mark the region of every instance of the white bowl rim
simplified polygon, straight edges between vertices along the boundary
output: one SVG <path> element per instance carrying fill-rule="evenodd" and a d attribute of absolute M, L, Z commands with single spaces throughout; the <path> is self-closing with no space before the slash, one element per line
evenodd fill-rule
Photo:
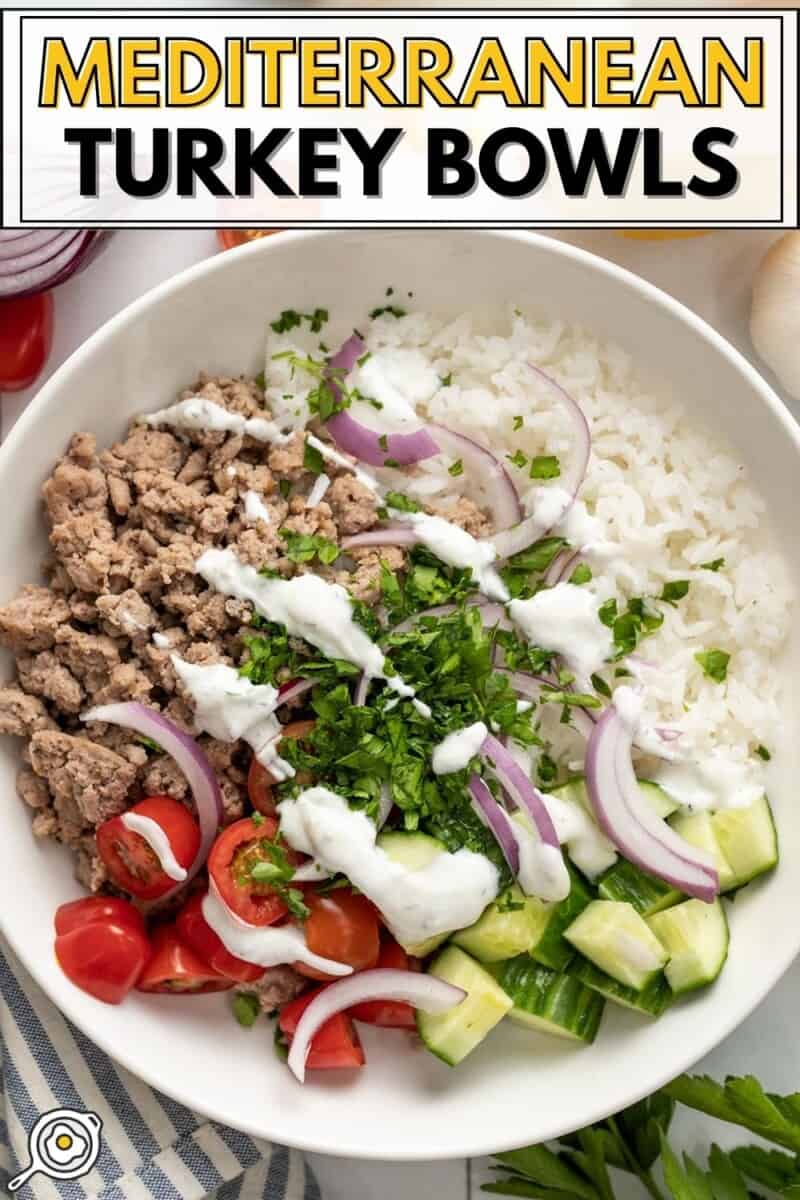
<path fill-rule="evenodd" d="M 773 388 L 739 350 L 707 322 L 674 297 L 633 272 L 590 251 L 532 231 L 483 229 L 472 231 L 478 236 L 537 245 L 543 250 L 577 262 L 629 288 L 691 328 L 739 371 L 780 424 L 800 457 L 800 426 Z M 15 452 L 19 440 L 44 415 L 51 400 L 99 344 L 121 331 L 152 304 L 224 268 L 226 262 L 238 255 L 269 256 L 272 247 L 305 239 L 326 240 L 337 235 L 338 230 L 284 231 L 214 255 L 181 271 L 176 276 L 153 287 L 108 320 L 63 362 L 33 398 L 0 447 L 0 469 Z M 744 1007 L 728 1014 L 684 1058 L 678 1049 L 673 1063 L 644 1086 L 632 1084 L 624 1104 L 628 1106 L 659 1089 L 718 1045 L 755 1010 L 792 964 L 800 951 L 800 927 L 795 951 L 779 961 L 761 962 L 758 982 Z M 211 1120 L 226 1122 L 210 1100 L 196 1096 L 140 1066 L 134 1050 L 129 1051 L 109 1037 L 97 1036 L 72 1002 L 69 987 L 55 1002 L 63 1014 L 115 1061 L 149 1085 Z M 476 1141 L 472 1137 L 458 1149 L 439 1154 L 427 1152 L 424 1161 L 491 1155 L 515 1148 L 516 1142 Z M 24 940 L 7 927 L 6 914 L 0 910 L 0 930 L 35 981 L 47 992 L 37 963 L 26 956 Z M 307 1152 L 319 1152 L 334 1157 L 355 1157 L 351 1151 L 300 1137 L 292 1138 L 280 1132 L 279 1143 Z M 386 1154 L 367 1145 L 358 1155 L 359 1159 L 404 1162 L 421 1161 L 413 1147 Z M 610 1115 L 607 1107 L 600 1098 L 584 1115 L 582 1123 L 589 1125 Z M 272 1137 L 259 1123 L 243 1121 L 237 1127 L 256 1138 Z M 567 1132 L 560 1121 L 538 1138 L 540 1142 L 551 1140 Z M 374 231 L 376 237 L 391 236 L 392 230 Z"/>

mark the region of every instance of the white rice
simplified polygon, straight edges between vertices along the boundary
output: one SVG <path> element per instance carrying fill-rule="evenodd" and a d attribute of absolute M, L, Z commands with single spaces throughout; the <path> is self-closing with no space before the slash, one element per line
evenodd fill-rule
<path fill-rule="evenodd" d="M 603 525 L 603 537 L 619 547 L 610 559 L 592 561 L 593 579 L 588 585 L 601 601 L 609 597 L 659 596 L 666 581 L 690 580 L 689 594 L 674 608 L 661 604 L 666 618 L 659 632 L 641 642 L 639 655 L 659 669 L 636 664 L 645 690 L 645 719 L 684 730 L 680 745 L 700 754 L 715 746 L 733 761 L 751 759 L 758 744 L 770 745 L 780 714 L 780 671 L 776 669 L 777 656 L 788 633 L 792 593 L 786 568 L 765 525 L 765 506 L 740 465 L 721 442 L 688 418 L 679 403 L 650 396 L 639 385 L 630 357 L 618 347 L 601 343 L 584 330 L 528 317 L 513 308 L 506 317 L 504 331 L 491 336 L 476 331 L 468 314 L 446 323 L 425 313 L 377 318 L 365 332 L 369 350 L 402 349 L 422 355 L 440 379 L 452 379 L 417 406 L 418 414 L 464 432 L 503 455 L 519 448 L 527 455 L 554 454 L 567 463 L 573 435 L 568 419 L 528 369 L 529 361 L 540 366 L 576 398 L 591 425 L 592 455 L 580 498 Z M 415 472 L 382 472 L 395 486 L 424 500 L 474 492 L 476 480 L 447 474 L 448 459 L 424 462 Z M 273 337 L 268 348 L 269 400 L 276 418 L 305 423 L 308 377 L 294 377 L 270 356 L 292 343 Z M 546 726 L 557 758 L 570 763 L 583 746 L 553 713 Z M 731 654 L 726 683 L 718 684 L 704 675 L 694 655 L 712 647 Z M 526 472 L 508 464 L 522 495 L 532 486 Z M 699 564 L 724 557 L 725 567 L 714 573 Z M 357 415 L 377 427 L 377 413 L 367 409 Z M 518 415 L 525 420 L 519 431 L 512 428 Z"/>

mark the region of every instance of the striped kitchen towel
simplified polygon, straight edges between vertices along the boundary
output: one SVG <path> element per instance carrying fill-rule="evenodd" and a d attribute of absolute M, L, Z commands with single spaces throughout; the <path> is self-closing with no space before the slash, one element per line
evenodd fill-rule
<path fill-rule="evenodd" d="M 7 1195 L 8 1182 L 30 1163 L 29 1135 L 38 1121 L 52 1131 L 46 1138 L 31 1138 L 31 1149 L 41 1144 L 41 1154 L 66 1161 L 65 1173 L 79 1143 L 86 1143 L 77 1124 L 77 1139 L 73 1144 L 69 1110 L 77 1110 L 79 1123 L 85 1109 L 102 1120 L 99 1155 L 89 1173 L 76 1180 L 50 1178 L 37 1172 L 14 1193 L 23 1200 L 86 1200 L 198 1200 L 203 1197 L 231 1200 L 320 1200 L 319 1186 L 299 1153 L 269 1144 L 206 1119 L 152 1089 L 112 1061 L 62 1015 L 26 973 L 7 946 L 0 941 L 0 1051 L 2 1055 L 2 1110 L 0 1114 L 0 1194 Z M 66 1110 L 65 1119 L 42 1116 L 56 1109 Z"/>

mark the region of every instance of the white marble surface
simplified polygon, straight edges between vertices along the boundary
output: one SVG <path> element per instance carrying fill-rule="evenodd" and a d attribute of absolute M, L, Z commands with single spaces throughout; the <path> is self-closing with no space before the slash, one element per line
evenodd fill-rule
<path fill-rule="evenodd" d="M 771 235 L 731 231 L 683 242 L 649 243 L 629 241 L 607 232 L 572 234 L 571 239 L 642 274 L 693 307 L 748 354 L 747 315 L 751 275 Z M 55 345 L 47 371 L 54 369 L 83 339 L 120 308 L 158 282 L 217 249 L 212 231 L 144 231 L 119 233 L 91 271 L 62 287 L 57 293 Z M 800 1042 L 795 1027 L 800 968 L 796 963 L 772 994 L 741 1027 L 698 1066 L 720 1077 L 728 1073 L 755 1072 L 770 1089 L 789 1091 L 800 1087 Z M 400 1165 L 358 1162 L 311 1155 L 326 1200 L 406 1200 L 410 1197 L 434 1197 L 438 1200 L 478 1200 L 481 1184 L 489 1178 L 487 1161 Z M 687 1148 L 708 1144 L 711 1136 L 725 1144 L 725 1131 L 694 1117 L 683 1120 L 677 1127 Z M 5 433 L 32 395 L 28 392 L 2 397 L 2 426 Z"/>

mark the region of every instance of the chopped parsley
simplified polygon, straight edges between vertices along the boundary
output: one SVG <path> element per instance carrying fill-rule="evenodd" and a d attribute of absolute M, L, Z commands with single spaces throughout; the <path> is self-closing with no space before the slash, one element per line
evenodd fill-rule
<path fill-rule="evenodd" d="M 378 439 L 378 443 L 381 450 L 386 451 L 388 450 L 388 434 L 381 434 Z"/>
<path fill-rule="evenodd" d="M 772 756 L 769 750 L 761 743 L 756 749 L 756 754 L 764 761 L 770 761 Z"/>
<path fill-rule="evenodd" d="M 521 469 L 527 465 L 528 459 L 526 455 L 518 448 L 513 454 L 507 454 L 506 457 L 513 465 Z"/>
<path fill-rule="evenodd" d="M 294 868 L 289 861 L 285 848 L 277 841 L 265 837 L 259 840 L 258 845 L 259 856 L 249 866 L 249 877 L 252 884 L 269 886 L 283 900 L 290 914 L 297 920 L 305 920 L 310 914 L 310 910 L 304 901 L 301 889 L 288 886 L 294 875 Z"/>
<path fill-rule="evenodd" d="M 451 386 L 452 382 L 452 371 L 445 376 L 440 378 L 440 385 L 443 387 L 447 387 Z"/>
<path fill-rule="evenodd" d="M 325 462 L 322 453 L 306 439 L 304 443 L 304 453 L 303 462 L 304 468 L 315 475 L 319 475 L 323 473 L 325 468 Z"/>
<path fill-rule="evenodd" d="M 569 582 L 575 585 L 582 585 L 591 581 L 592 577 L 592 572 L 588 564 L 581 562 L 576 566 L 569 579 Z"/>
<path fill-rule="evenodd" d="M 157 742 L 143 734 L 137 735 L 137 739 L 145 748 L 147 750 L 154 753 L 163 753 L 163 749 Z"/>
<path fill-rule="evenodd" d="M 372 310 L 369 315 L 373 320 L 383 315 L 390 315 L 398 319 L 407 315 L 406 310 L 396 305 L 385 305 L 387 306 L 378 307 Z"/>
<path fill-rule="evenodd" d="M 579 693 L 567 691 L 552 690 L 548 688 L 542 688 L 540 695 L 540 703 L 559 703 L 567 707 L 577 707 L 597 709 L 601 707 L 601 702 L 598 698 L 587 693 Z"/>
<path fill-rule="evenodd" d="M 462 475 L 464 469 L 462 459 L 457 459 L 452 463 L 448 469 L 448 474 L 453 477 L 458 477 Z"/>
<path fill-rule="evenodd" d="M 725 560 L 723 556 L 705 563 L 700 564 L 701 568 L 711 571 L 716 572 L 725 566 Z"/>
<path fill-rule="evenodd" d="M 545 573 L 559 552 L 568 546 L 567 541 L 560 537 L 552 536 L 540 540 L 524 550 L 510 557 L 505 567 L 501 570 L 500 574 L 512 598 L 527 598 L 533 595 L 538 578 Z"/>
<path fill-rule="evenodd" d="M 659 599 L 675 607 L 677 602 L 686 596 L 690 585 L 688 580 L 678 580 L 665 583 Z"/>
<path fill-rule="evenodd" d="M 532 458 L 529 475 L 531 479 L 546 480 L 559 477 L 561 473 L 559 460 L 557 456 L 540 455 Z"/>
<path fill-rule="evenodd" d="M 289 496 L 291 489 L 291 482 L 287 479 L 281 479 L 279 482 L 279 490 L 281 497 L 285 499 Z"/>
<path fill-rule="evenodd" d="M 659 610 L 655 609 L 647 598 L 634 597 L 629 600 L 625 612 L 619 612 L 616 599 L 612 598 L 603 603 L 598 610 L 598 618 L 611 629 L 615 648 L 614 661 L 622 658 L 633 652 L 641 639 L 655 632 L 663 623 L 663 615 Z"/>
<path fill-rule="evenodd" d="M 298 533 L 284 527 L 279 530 L 279 535 L 285 543 L 287 557 L 294 563 L 307 563 L 316 558 L 324 565 L 330 565 L 339 556 L 340 552 L 338 545 L 321 535 Z"/>
<path fill-rule="evenodd" d="M 255 376 L 255 384 L 263 390 L 266 385 L 266 378 L 265 373 L 266 372 L 262 371 Z"/>
<path fill-rule="evenodd" d="M 361 357 L 357 359 L 357 366 L 362 367 L 371 357 L 371 351 L 366 351 Z"/>
<path fill-rule="evenodd" d="M 253 1028 L 261 1011 L 258 996 L 253 993 L 237 993 L 233 999 L 233 1013 L 238 1023 L 245 1028 Z"/>
<path fill-rule="evenodd" d="M 610 699 L 612 695 L 611 689 L 605 680 L 599 674 L 591 674 L 591 682 L 596 691 L 605 697 Z"/>
<path fill-rule="evenodd" d="M 270 327 L 274 332 L 279 334 L 288 332 L 302 325 L 304 321 L 308 322 L 311 333 L 318 333 L 329 318 L 328 309 L 316 308 L 312 313 L 301 313 L 291 309 L 283 310 L 277 319 L 270 323 Z"/>
<path fill-rule="evenodd" d="M 400 512 L 413 513 L 421 512 L 421 506 L 411 498 L 402 493 L 395 491 L 388 491 L 385 495 L 385 501 L 387 508 L 392 508 Z"/>
<path fill-rule="evenodd" d="M 498 913 L 508 913 L 522 910 L 526 907 L 524 900 L 519 900 L 515 898 L 513 889 L 509 888 L 496 901 L 495 908 Z"/>
<path fill-rule="evenodd" d="M 385 457 L 383 465 L 384 467 L 395 468 L 399 468 L 401 465 L 399 461 L 391 457 Z"/>
<path fill-rule="evenodd" d="M 697 652 L 694 656 L 706 676 L 718 683 L 726 681 L 728 667 L 730 660 L 730 653 L 717 649 L 710 649 L 706 651 Z"/>
<path fill-rule="evenodd" d="M 524 424 L 524 420 L 522 415 L 515 415 L 513 419 L 513 429 L 516 433 Z"/>

